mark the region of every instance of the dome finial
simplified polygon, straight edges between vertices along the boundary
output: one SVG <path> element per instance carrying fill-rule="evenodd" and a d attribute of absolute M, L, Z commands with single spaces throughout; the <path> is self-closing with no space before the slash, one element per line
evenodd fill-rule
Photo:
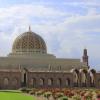
<path fill-rule="evenodd" d="M 31 28 L 29 24 L 29 33 L 31 30 Z"/>

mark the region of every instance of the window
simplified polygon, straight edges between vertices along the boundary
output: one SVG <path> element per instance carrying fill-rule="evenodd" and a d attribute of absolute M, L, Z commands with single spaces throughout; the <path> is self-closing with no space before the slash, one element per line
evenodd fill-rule
<path fill-rule="evenodd" d="M 15 86 L 18 84 L 18 81 L 15 77 L 12 81 L 12 85 Z"/>
<path fill-rule="evenodd" d="M 53 79 L 48 79 L 48 86 L 51 86 L 53 83 Z"/>
<path fill-rule="evenodd" d="M 8 78 L 4 78 L 4 84 L 5 86 L 9 85 L 9 79 Z"/>
<path fill-rule="evenodd" d="M 70 79 L 68 77 L 66 80 L 66 86 L 70 86 Z"/>
<path fill-rule="evenodd" d="M 40 86 L 43 86 L 44 84 L 44 79 L 41 78 L 40 81 Z"/>
<path fill-rule="evenodd" d="M 34 77 L 33 79 L 32 77 L 31 82 L 32 87 L 35 87 L 36 83 L 36 79 Z"/>
<path fill-rule="evenodd" d="M 59 79 L 61 78 L 57 79 L 57 85 L 60 86 L 61 86 L 61 79 Z"/>

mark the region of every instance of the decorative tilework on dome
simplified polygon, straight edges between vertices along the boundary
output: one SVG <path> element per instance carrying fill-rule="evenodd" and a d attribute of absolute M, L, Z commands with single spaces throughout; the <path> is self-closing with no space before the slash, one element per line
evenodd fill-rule
<path fill-rule="evenodd" d="M 12 52 L 16 53 L 14 52 L 28 52 L 39 53 L 39 52 L 43 53 L 47 53 L 46 45 L 44 40 L 38 35 L 35 33 L 31 31 L 27 32 L 26 32 L 22 34 L 16 38 L 13 44 L 12 51 Z"/>

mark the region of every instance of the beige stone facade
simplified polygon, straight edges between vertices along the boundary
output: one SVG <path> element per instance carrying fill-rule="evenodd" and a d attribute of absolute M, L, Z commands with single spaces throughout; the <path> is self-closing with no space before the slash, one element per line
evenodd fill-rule
<path fill-rule="evenodd" d="M 57 88 L 76 87 L 93 87 L 100 88 L 100 73 L 95 71 L 94 69 L 91 69 L 88 63 L 88 60 L 87 49 L 84 49 L 83 55 L 83 59 L 82 63 L 80 59 L 68 59 L 70 58 L 64 59 L 60 58 L 56 58 L 56 56 L 47 53 L 47 48 L 45 42 L 40 36 L 33 32 L 32 32 L 30 28 L 29 31 L 24 33 L 17 37 L 14 43 L 12 48 L 12 52 L 6 57 L 0 57 L 0 88 L 3 89 L 17 89 L 22 87 L 37 88 Z"/>
<path fill-rule="evenodd" d="M 63 72 L 59 71 L 55 72 L 51 71 L 45 72 L 47 71 L 43 72 L 44 71 L 38 72 L 28 72 L 28 70 L 25 70 L 24 74 L 23 71 L 12 71 L 2 70 L 4 71 L 0 71 L 0 88 L 3 89 L 16 89 L 26 86 L 24 87 L 35 88 L 58 88 L 75 87 L 93 87 L 100 88 L 100 73 L 92 73 L 94 74 L 94 78 L 92 82 L 91 78 L 92 78 L 90 74 L 91 73 L 85 73 L 86 77 L 82 76 L 82 73 L 76 73 L 78 74 L 78 78 L 76 78 L 75 74 L 71 72 Z M 25 76 L 26 74 L 26 78 Z M 84 78 L 86 79 L 83 79 Z"/>

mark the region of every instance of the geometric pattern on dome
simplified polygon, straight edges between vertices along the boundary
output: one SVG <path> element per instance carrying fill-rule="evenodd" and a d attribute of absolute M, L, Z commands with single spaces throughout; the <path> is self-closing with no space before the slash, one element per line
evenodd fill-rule
<path fill-rule="evenodd" d="M 29 32 L 26 32 L 18 36 L 15 40 L 12 47 L 12 53 L 17 53 L 15 52 L 19 53 L 17 52 L 21 53 L 19 52 L 24 53 L 26 52 L 31 53 L 47 53 L 47 48 L 45 42 L 41 37 L 42 36 L 40 36 L 35 33 L 31 31 L 27 31 Z"/>

